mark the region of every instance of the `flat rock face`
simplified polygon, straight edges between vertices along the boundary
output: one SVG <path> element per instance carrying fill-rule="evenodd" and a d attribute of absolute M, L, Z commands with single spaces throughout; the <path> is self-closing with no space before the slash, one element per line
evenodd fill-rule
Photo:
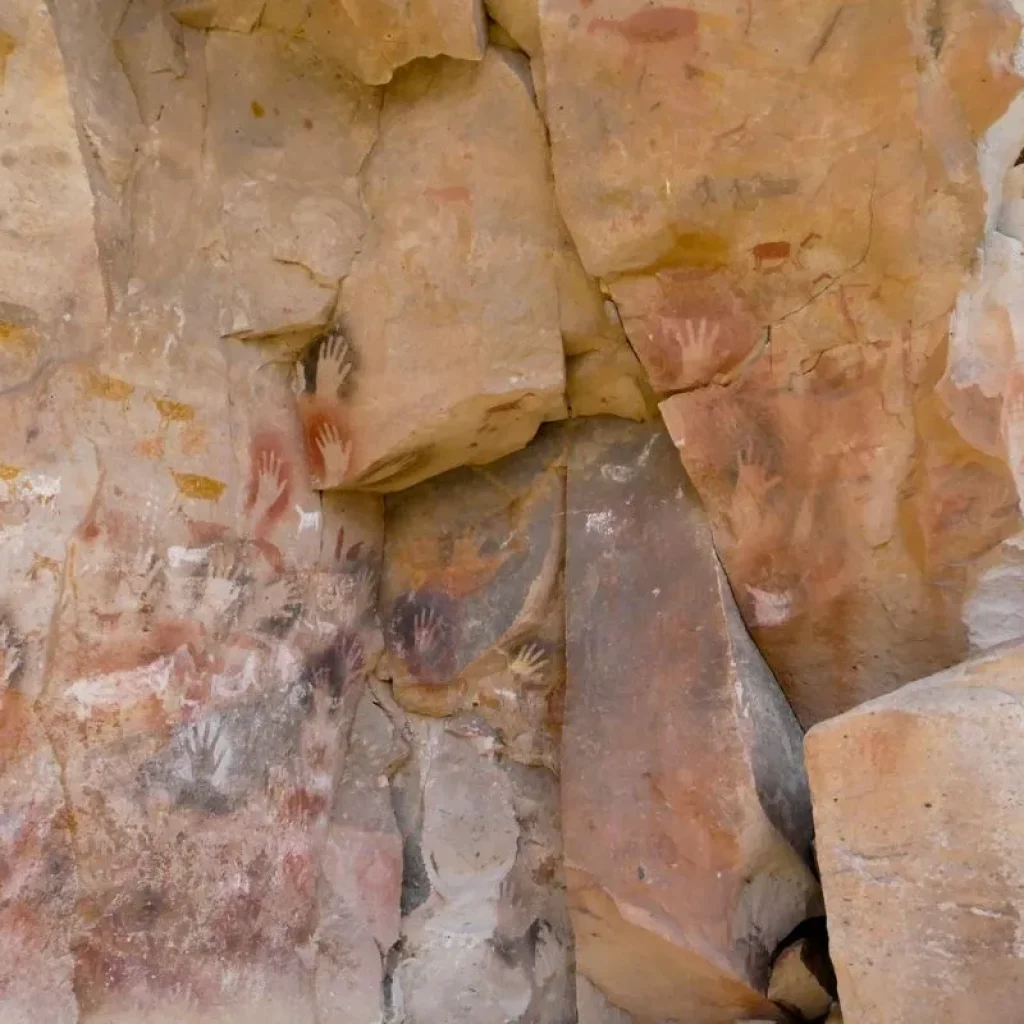
<path fill-rule="evenodd" d="M 815 728 L 807 735 L 806 756 L 814 802 L 817 850 L 829 919 L 830 946 L 838 978 L 844 1019 L 850 1024 L 907 1024 L 921 1019 L 922 1006 L 937 1024 L 974 1018 L 1008 1023 L 1019 1018 L 1024 981 L 1020 958 L 1019 916 L 1024 898 L 1024 883 L 1019 854 L 1024 837 L 1020 820 L 1022 765 L 1021 683 L 1024 653 L 1011 645 L 906 687 Z"/>
<path fill-rule="evenodd" d="M 335 304 L 338 282 L 348 273 L 367 225 L 357 175 L 377 135 L 380 95 L 337 69 L 307 42 L 289 41 L 273 31 L 260 30 L 248 35 L 230 32 L 210 32 L 204 54 L 209 101 L 206 110 L 207 153 L 215 169 L 220 211 L 215 230 L 224 291 L 221 333 L 256 336 L 323 325 Z"/>
<path fill-rule="evenodd" d="M 770 957 L 777 943 L 809 913 L 818 898 L 817 886 L 804 860 L 810 844 L 810 812 L 800 753 L 801 731 L 743 627 L 715 555 L 703 514 L 663 429 L 595 419 L 579 430 L 569 462 L 567 522 L 567 687 L 563 750 L 563 804 L 567 879 L 577 935 L 577 968 L 619 1007 L 643 1019 L 684 1018 L 697 1024 L 725 1024 L 743 1016 L 779 1019 L 765 995 Z"/>
<path fill-rule="evenodd" d="M 604 278 L 654 388 L 667 395 L 662 412 L 705 505 L 743 614 L 801 718 L 813 722 L 960 658 L 967 644 L 960 616 L 965 584 L 961 566 L 1019 528 L 1015 491 L 1007 464 L 953 426 L 935 386 L 944 369 L 946 326 L 985 226 L 976 144 L 1019 87 L 1009 62 L 1019 29 L 1011 10 L 961 0 L 928 14 L 919 6 L 876 0 L 850 7 L 823 1 L 776 6 L 641 4 L 628 0 L 599 0 L 582 8 L 568 0 L 552 0 L 541 7 L 545 93 L 559 203 L 588 271 Z M 991 72 L 971 82 L 969 69 L 981 61 Z"/>
<path fill-rule="evenodd" d="M 351 346 L 353 365 L 342 407 L 352 445 L 345 484 L 394 490 L 462 463 L 485 463 L 525 445 L 543 420 L 559 416 L 563 409 L 564 374 L 557 284 L 552 271 L 561 238 L 549 179 L 544 129 L 527 87 L 525 64 L 508 51 L 492 50 L 480 64 L 445 62 L 419 65 L 400 74 L 386 92 L 377 143 L 365 170 L 364 194 L 372 226 L 342 290 L 339 317 Z"/>
<path fill-rule="evenodd" d="M 96 243 L 91 191 L 76 132 L 76 126 L 54 29 L 46 4 L 32 0 L 11 0 L 0 13 L 0 134 L 3 156 L 0 166 L 0 206 L 4 210 L 0 235 L 0 391 L 24 381 L 43 357 L 51 358 L 80 342 L 68 323 L 86 324 L 96 329 L 105 319 L 106 299 Z"/>

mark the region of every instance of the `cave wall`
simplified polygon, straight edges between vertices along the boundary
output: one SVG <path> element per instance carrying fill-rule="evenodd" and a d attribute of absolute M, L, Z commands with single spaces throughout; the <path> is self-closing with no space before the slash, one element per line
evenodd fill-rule
<path fill-rule="evenodd" d="M 680 1006 L 699 1024 L 780 1014 L 765 994 L 775 946 L 818 905 L 799 729 L 811 726 L 1023 634 L 1024 353 L 1018 283 L 1024 279 L 1024 118 L 1017 10 L 1002 0 L 646 4 L 633 0 L 451 0 L 395 6 L 376 0 L 5 0 L 0 26 L 0 1022 L 46 1021 L 580 1022 L 668 1020 Z M 679 895 L 716 877 L 701 901 Z"/>

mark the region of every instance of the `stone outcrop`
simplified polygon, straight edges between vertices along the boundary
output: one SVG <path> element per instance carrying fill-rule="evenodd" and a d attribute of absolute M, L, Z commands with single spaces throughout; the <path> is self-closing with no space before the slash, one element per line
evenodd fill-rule
<path fill-rule="evenodd" d="M 567 603 L 567 686 L 563 749 L 563 815 L 567 881 L 576 930 L 578 970 L 624 1010 L 642 1019 L 685 1019 L 696 1024 L 725 1024 L 743 1016 L 782 1019 L 766 998 L 770 958 L 777 944 L 814 909 L 820 894 L 806 862 L 811 835 L 809 800 L 800 757 L 801 731 L 741 622 L 701 513 L 668 437 L 658 428 L 595 420 L 576 437 L 568 468 L 566 591 Z"/>
<path fill-rule="evenodd" d="M 604 0 L 581 9 L 569 0 L 555 0 L 540 7 L 546 103 L 560 206 L 588 271 L 605 279 L 654 387 L 667 396 L 661 409 L 709 515 L 745 619 L 803 721 L 813 722 L 956 660 L 967 650 L 961 614 L 965 583 L 961 566 L 1020 528 L 1012 477 L 1005 463 L 954 427 L 936 387 L 944 365 L 943 337 L 985 225 L 976 145 L 1019 88 L 1011 60 L 1019 29 L 1011 9 L 962 1 L 929 8 L 881 0 L 846 8 L 827 3 L 710 9 Z M 989 73 L 971 76 L 982 53 Z"/>
<path fill-rule="evenodd" d="M 339 404 L 337 429 L 352 444 L 345 477 L 324 482 L 394 490 L 463 463 L 486 463 L 525 445 L 542 421 L 563 415 L 564 372 L 557 287 L 552 271 L 560 240 L 549 176 L 543 124 L 533 104 L 517 55 L 493 49 L 481 63 L 420 64 L 401 73 L 385 93 L 378 140 L 365 171 L 364 195 L 373 227 L 341 291 L 339 316 L 351 345 L 352 374 L 344 380 L 347 391 L 315 396 Z M 405 383 L 395 388 L 396 373 Z"/>
<path fill-rule="evenodd" d="M 1024 652 L 1013 645 L 908 686 L 812 729 L 806 740 L 807 765 L 813 794 L 818 854 L 843 1014 L 848 1024 L 902 1024 L 920 1020 L 923 1007 L 936 1024 L 973 1018 L 1009 1022 L 1019 1018 L 1024 982 L 1020 968 L 1018 921 L 1024 899 L 1024 875 L 1021 870 L 1022 687 Z"/>

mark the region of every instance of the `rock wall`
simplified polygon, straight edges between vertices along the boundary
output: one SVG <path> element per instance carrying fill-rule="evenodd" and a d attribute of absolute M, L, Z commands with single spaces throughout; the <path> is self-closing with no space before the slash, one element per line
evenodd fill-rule
<path fill-rule="evenodd" d="M 819 1019 L 838 993 L 851 1024 L 909 1020 L 952 956 L 961 968 L 935 1019 L 1016 1019 L 1019 943 L 989 923 L 1016 915 L 1020 846 L 1011 785 L 1013 654 L 990 650 L 1024 636 L 1024 323 L 1017 285 L 1024 280 L 1024 103 L 1020 13 L 1010 0 L 802 0 L 771 5 L 703 0 L 448 0 L 443 4 L 246 0 L 5 0 L 0 26 L 0 1024 L 137 1021 L 380 1024 L 718 1024 Z M 946 784 L 940 807 L 964 883 L 949 883 L 915 794 Z M 885 930 L 871 917 L 882 892 L 901 891 L 915 907 Z M 833 934 L 834 977 L 824 952 L 819 870 Z M 908 786 L 902 804 L 876 798 L 894 774 Z M 997 835 L 981 848 L 963 836 L 989 826 Z M 899 970 L 880 978 L 876 945 Z M 878 851 L 878 829 L 904 837 Z"/>

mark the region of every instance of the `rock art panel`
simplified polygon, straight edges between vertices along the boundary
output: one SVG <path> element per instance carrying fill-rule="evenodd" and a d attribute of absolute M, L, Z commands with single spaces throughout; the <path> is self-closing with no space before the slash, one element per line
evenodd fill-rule
<path fill-rule="evenodd" d="M 342 289 L 338 319 L 355 366 L 346 408 L 353 430 L 351 459 L 345 486 L 394 491 L 461 463 L 487 463 L 526 444 L 542 421 L 564 415 L 564 373 L 557 287 L 552 270 L 561 240 L 548 171 L 544 128 L 525 83 L 525 64 L 509 51 L 491 50 L 481 63 L 438 61 L 404 69 L 386 91 L 378 140 L 363 172 L 364 197 L 372 220 L 362 248 Z"/>
<path fill-rule="evenodd" d="M 486 467 L 455 470 L 386 499 L 386 544 L 380 597 L 387 649 L 384 669 L 392 679 L 396 699 L 403 707 L 421 714 L 456 717 L 451 725 L 470 734 L 492 734 L 507 757 L 520 762 L 557 768 L 564 674 L 564 609 L 562 589 L 566 431 L 550 425 L 524 450 Z"/>
<path fill-rule="evenodd" d="M 845 1020 L 851 1024 L 919 1021 L 923 1006 L 937 1024 L 973 1017 L 1009 1022 L 1019 1016 L 1023 977 L 1020 965 L 1018 923 L 1024 888 L 1019 855 L 1021 847 L 1021 683 L 1024 655 L 1018 646 L 1003 646 L 973 660 L 907 686 L 814 728 L 807 736 L 806 753 L 814 805 L 817 850 L 829 919 L 830 942 Z M 879 912 L 879 907 L 899 907 L 899 913 Z"/>
<path fill-rule="evenodd" d="M 559 204 L 587 271 L 603 278 L 654 388 L 667 396 L 662 411 L 708 512 L 744 616 L 801 719 L 811 723 L 959 659 L 968 645 L 960 614 L 968 581 L 962 568 L 1020 528 L 1011 475 L 1004 459 L 973 430 L 961 430 L 937 389 L 945 369 L 947 328 L 986 225 L 978 143 L 1021 88 L 1012 63 L 1020 27 L 1012 9 L 960 0 L 930 14 L 914 4 L 795 4 L 783 8 L 644 6 L 628 0 L 598 0 L 584 8 L 559 0 L 541 6 L 545 101 Z M 991 71 L 969 88 L 967 69 L 983 64 Z"/>
<path fill-rule="evenodd" d="M 578 970 L 621 1009 L 639 1018 L 729 1024 L 741 1016 L 780 1020 L 780 1013 L 766 998 L 770 960 L 777 944 L 813 911 L 821 896 L 806 859 L 811 837 L 809 800 L 800 756 L 801 730 L 743 626 L 715 553 L 704 515 L 663 428 L 597 419 L 581 425 L 574 438 L 568 471 L 566 591 L 567 599 L 567 684 L 561 784 L 567 883 L 576 932 Z"/>
<path fill-rule="evenodd" d="M 382 0 L 365 0 L 342 6 L 327 0 L 316 0 L 300 5 L 284 0 L 266 0 L 260 16 L 260 24 L 310 41 L 329 58 L 363 81 L 372 84 L 388 83 L 396 69 L 418 58 L 446 55 L 461 60 L 481 60 L 487 40 L 486 20 L 481 0 L 450 0 L 442 5 L 425 3 L 419 0 L 403 5 L 395 5 Z"/>
<path fill-rule="evenodd" d="M 4 730 L 11 730 L 0 777 L 13 845 L 4 858 L 11 976 L 0 987 L 0 1017 L 19 1015 L 43 998 L 57 1021 L 88 1015 L 114 1020 L 314 1020 L 315 999 L 306 956 L 317 927 L 317 884 L 335 784 L 357 698 L 380 650 L 373 605 L 381 544 L 379 500 L 358 494 L 322 504 L 309 485 L 287 363 L 274 364 L 238 342 L 211 348 L 207 338 L 191 339 L 154 358 L 148 337 L 118 350 L 116 323 L 102 357 L 52 367 L 28 387 L 1 398 L 10 428 L 4 435 L 2 501 Z M 134 320 L 124 330 L 137 340 L 141 324 Z"/>

